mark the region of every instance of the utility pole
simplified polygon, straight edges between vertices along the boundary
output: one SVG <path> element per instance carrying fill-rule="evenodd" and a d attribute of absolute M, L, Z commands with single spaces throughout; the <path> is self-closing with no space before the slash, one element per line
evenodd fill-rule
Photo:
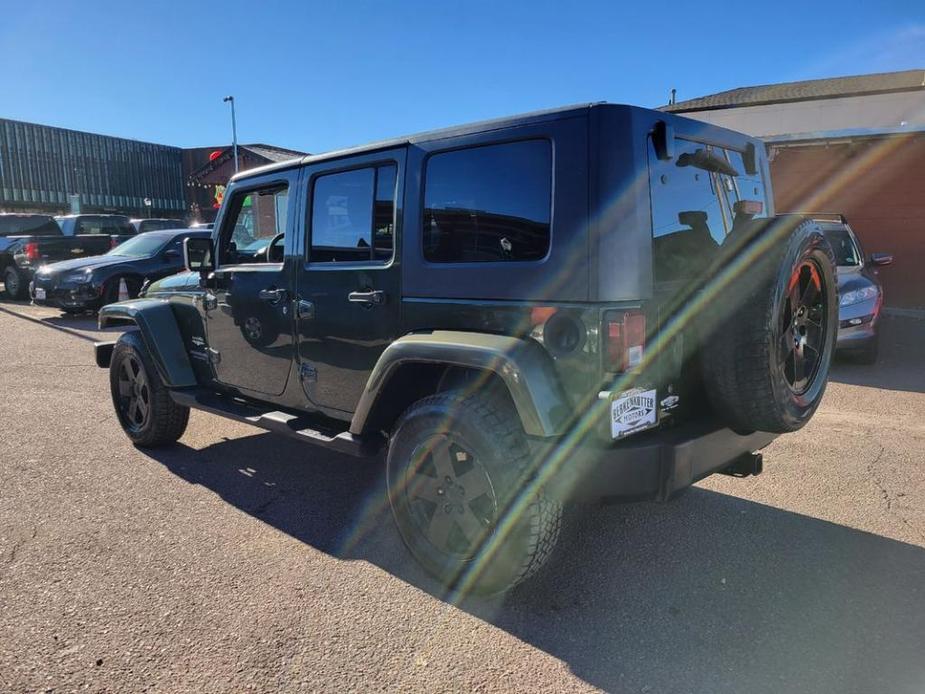
<path fill-rule="evenodd" d="M 231 113 L 233 137 L 233 150 L 235 173 L 238 173 L 239 169 L 238 154 L 236 130 L 235 107 L 234 96 L 225 96 L 223 102 L 231 102 Z"/>

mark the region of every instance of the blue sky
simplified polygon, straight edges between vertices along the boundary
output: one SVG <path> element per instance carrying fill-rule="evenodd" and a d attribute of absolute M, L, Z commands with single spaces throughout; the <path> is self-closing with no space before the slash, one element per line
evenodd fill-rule
<path fill-rule="evenodd" d="M 871 72 L 925 67 L 925 1 L 910 1 L 766 3 L 570 1 L 379 2 L 219 2 L 84 2 L 0 0 L 0 54 L 4 67 L 0 93 L 0 116 L 181 146 L 212 146 L 231 141 L 226 93 L 236 95 L 240 142 L 263 142 L 315 152 L 458 123 L 578 102 L 604 100 L 654 106 L 665 103 L 673 86 L 680 100 L 739 86 Z"/>

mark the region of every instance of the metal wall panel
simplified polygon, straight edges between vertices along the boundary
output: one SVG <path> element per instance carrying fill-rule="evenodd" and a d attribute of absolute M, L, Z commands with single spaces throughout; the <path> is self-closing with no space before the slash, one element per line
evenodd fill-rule
<path fill-rule="evenodd" d="M 182 213 L 185 207 L 182 167 L 182 150 L 178 148 L 4 119 L 0 119 L 0 210 L 31 209 L 63 212 L 68 207 L 68 194 L 79 194 L 82 205 L 89 211 L 113 211 L 137 216 L 148 214 L 157 215 Z M 142 202 L 147 196 L 154 203 L 149 210 Z"/>

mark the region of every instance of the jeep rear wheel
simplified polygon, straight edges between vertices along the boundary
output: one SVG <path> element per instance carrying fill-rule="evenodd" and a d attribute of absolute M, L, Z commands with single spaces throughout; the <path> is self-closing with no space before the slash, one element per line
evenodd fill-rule
<path fill-rule="evenodd" d="M 494 593 L 507 590 L 535 573 L 547 560 L 557 540 L 561 518 L 561 505 L 541 492 L 528 492 L 531 474 L 529 449 L 515 415 L 502 402 L 480 395 L 465 397 L 452 391 L 425 398 L 412 405 L 399 420 L 391 440 L 387 465 L 389 499 L 401 538 L 421 565 L 448 587 L 465 592 Z"/>
<path fill-rule="evenodd" d="M 766 249 L 749 270 L 751 291 L 734 305 L 720 301 L 718 308 L 730 314 L 702 346 L 706 387 L 713 406 L 734 429 L 746 431 L 791 432 L 802 427 L 816 410 L 824 392 L 836 341 L 838 310 L 833 251 L 816 223 L 809 221 L 800 222 L 793 229 L 793 219 L 774 221 L 768 232 L 771 237 L 786 232 L 782 239 Z"/>
<path fill-rule="evenodd" d="M 189 408 L 176 404 L 170 396 L 150 358 L 147 348 L 137 331 L 123 334 L 114 347 L 110 364 L 110 379 L 112 399 L 118 419 L 127 436 L 137 445 L 143 447 L 156 447 L 176 442 L 183 434 L 188 424 Z"/>

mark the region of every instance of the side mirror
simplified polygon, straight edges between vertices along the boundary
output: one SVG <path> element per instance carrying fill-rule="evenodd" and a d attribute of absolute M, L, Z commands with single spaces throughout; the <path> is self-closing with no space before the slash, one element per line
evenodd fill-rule
<path fill-rule="evenodd" d="M 881 253 L 873 253 L 870 257 L 869 261 L 872 265 L 877 266 L 885 266 L 893 264 L 893 257 L 891 254 Z"/>
<path fill-rule="evenodd" d="M 187 271 L 198 272 L 204 279 L 214 270 L 213 249 L 211 238 L 195 237 L 189 237 L 184 240 L 184 264 Z"/>

